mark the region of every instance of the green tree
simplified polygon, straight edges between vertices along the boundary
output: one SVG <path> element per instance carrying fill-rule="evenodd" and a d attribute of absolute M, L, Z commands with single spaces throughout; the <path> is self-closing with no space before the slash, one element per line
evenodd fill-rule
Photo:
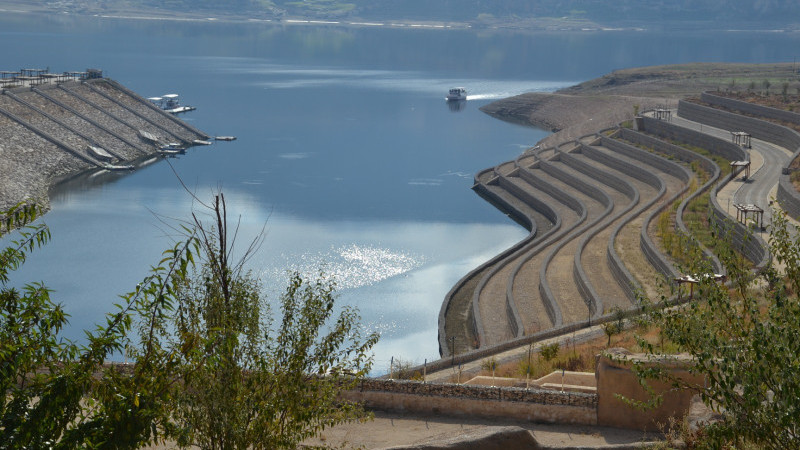
<path fill-rule="evenodd" d="M 560 351 L 560 344 L 557 342 L 553 342 L 553 343 L 541 346 L 540 350 L 540 354 L 545 361 L 548 362 L 557 357 Z"/>
<path fill-rule="evenodd" d="M 245 267 L 245 262 L 258 247 L 260 236 L 254 240 L 239 260 L 231 261 L 236 234 L 229 235 L 224 197 L 220 193 L 209 207 L 212 219 L 208 225 L 194 216 L 190 227 L 185 228 L 188 240 L 199 249 L 198 266 L 186 276 L 181 273 L 166 282 L 175 296 L 175 313 L 170 325 L 159 327 L 155 344 L 159 365 L 166 367 L 173 362 L 182 381 L 172 392 L 176 407 L 174 414 L 179 429 L 177 442 L 182 446 L 195 445 L 205 449 L 294 448 L 303 440 L 332 425 L 364 417 L 361 406 L 339 399 L 340 390 L 352 387 L 369 372 L 372 363 L 370 349 L 378 340 L 377 334 L 362 335 L 357 312 L 347 306 L 335 314 L 335 283 L 323 276 L 309 282 L 294 272 L 280 302 L 282 316 L 276 327 L 261 293 L 261 284 Z M 149 350 L 141 346 L 131 353 L 138 359 Z"/>
<path fill-rule="evenodd" d="M 638 369 L 642 379 L 657 378 L 671 381 L 676 387 L 696 391 L 707 406 L 722 414 L 722 420 L 708 426 L 703 433 L 705 444 L 714 447 L 739 447 L 747 442 L 759 448 L 796 448 L 800 433 L 800 312 L 800 232 L 790 230 L 784 213 L 775 212 L 769 244 L 775 264 L 754 278 L 740 256 L 730 245 L 718 247 L 719 256 L 728 271 L 730 287 L 713 281 L 711 277 L 702 277 L 695 289 L 695 301 L 683 307 L 656 311 L 652 316 L 656 325 L 660 326 L 664 337 L 695 359 L 690 371 L 705 376 L 705 386 L 689 385 L 657 369 Z M 706 261 L 694 261 L 693 273 L 707 273 L 711 270 Z M 655 357 L 654 347 L 644 340 L 639 344 Z"/>
<path fill-rule="evenodd" d="M 624 331 L 625 325 L 625 319 L 624 312 L 620 307 L 614 306 L 610 312 L 614 315 L 614 320 L 609 321 L 604 323 L 602 326 L 604 332 L 608 338 L 607 347 L 611 346 L 611 340 L 614 335 L 619 334 Z"/>
<path fill-rule="evenodd" d="M 170 434 L 172 428 L 164 397 L 164 386 L 173 381 L 162 372 L 151 370 L 147 356 L 136 362 L 131 373 L 122 373 L 114 367 L 103 366 L 103 362 L 125 346 L 134 314 L 156 320 L 169 305 L 168 294 L 155 282 L 161 276 L 172 277 L 186 260 L 185 248 L 175 247 L 134 294 L 127 296 L 116 312 L 107 316 L 106 323 L 86 333 L 86 344 L 80 345 L 64 340 L 59 334 L 69 319 L 61 306 L 50 301 L 50 291 L 41 282 L 26 286 L 20 291 L 9 286 L 11 273 L 23 264 L 28 254 L 48 241 L 51 235 L 44 224 L 32 225 L 42 212 L 36 205 L 19 204 L 3 214 L 2 235 L 17 233 L 18 237 L 0 254 L 0 388 L 5 394 L 0 402 L 0 448 L 136 448 L 156 441 Z M 155 301 L 142 302 L 145 290 L 154 293 Z"/>
<path fill-rule="evenodd" d="M 62 339 L 59 334 L 69 319 L 61 306 L 50 301 L 50 291 L 40 282 L 18 290 L 8 286 L 11 273 L 22 265 L 29 253 L 47 242 L 51 236 L 45 225 L 32 225 L 41 212 L 36 206 L 19 205 L 2 215 L 0 237 L 14 231 L 20 236 L 0 253 L 0 387 L 5 393 L 0 402 L 0 448 L 136 448 L 169 440 L 181 445 L 196 444 L 203 448 L 292 448 L 325 427 L 364 416 L 363 408 L 339 399 L 340 390 L 352 387 L 370 370 L 371 357 L 368 353 L 379 337 L 375 333 L 362 336 L 356 311 L 345 307 L 335 316 L 334 282 L 323 278 L 309 282 L 294 274 L 281 302 L 282 321 L 274 328 L 255 279 L 243 269 L 246 258 L 230 263 L 233 246 L 228 240 L 224 200 L 220 194 L 211 208 L 217 222 L 207 229 L 193 214 L 195 227 L 183 227 L 186 239 L 169 248 L 148 276 L 107 315 L 105 323 L 86 333 L 86 344 L 80 345 Z M 103 362 L 126 349 L 135 363 L 121 366 Z"/>

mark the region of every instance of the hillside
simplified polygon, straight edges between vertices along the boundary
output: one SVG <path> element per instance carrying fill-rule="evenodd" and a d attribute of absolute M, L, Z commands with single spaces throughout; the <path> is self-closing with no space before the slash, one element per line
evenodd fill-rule
<path fill-rule="evenodd" d="M 662 107 L 675 107 L 677 100 L 709 90 L 724 90 L 731 87 L 763 86 L 764 81 L 768 80 L 777 92 L 786 82 L 789 92 L 795 93 L 800 86 L 800 79 L 797 72 L 800 65 L 792 63 L 758 64 L 715 63 L 694 63 L 686 64 L 622 69 L 559 91 L 553 94 L 545 93 L 528 93 L 496 101 L 481 108 L 484 112 L 502 120 L 533 125 L 555 132 L 539 143 L 542 147 L 555 146 L 603 128 L 613 126 L 633 116 L 634 107 L 644 110 Z"/>
<path fill-rule="evenodd" d="M 754 2 L 723 0 L 668 1 L 664 0 L 620 0 L 613 2 L 594 0 L 540 0 L 535 2 L 512 0 L 442 0 L 434 2 L 423 0 L 158 0 L 66 0 L 34 4 L 20 0 L 0 0 L 0 9 L 31 9 L 43 11 L 88 14 L 130 15 L 134 13 L 159 16 L 189 16 L 239 19 L 250 18 L 277 20 L 293 18 L 386 21 L 423 21 L 467 24 L 476 27 L 504 27 L 534 29 L 638 28 L 657 29 L 800 29 L 800 3 L 788 0 L 769 0 Z"/>

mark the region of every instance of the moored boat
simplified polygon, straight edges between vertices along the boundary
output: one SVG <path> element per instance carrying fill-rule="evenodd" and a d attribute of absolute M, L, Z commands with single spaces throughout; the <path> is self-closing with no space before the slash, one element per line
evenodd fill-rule
<path fill-rule="evenodd" d="M 87 152 L 96 159 L 103 162 L 108 162 L 112 161 L 116 158 L 104 149 L 98 146 L 88 145 L 87 148 Z"/>
<path fill-rule="evenodd" d="M 159 152 L 165 154 L 171 154 L 184 153 L 186 149 L 181 143 L 169 143 L 159 146 Z"/>
<path fill-rule="evenodd" d="M 155 106 L 169 113 L 176 114 L 195 110 L 196 108 L 192 106 L 186 106 L 180 105 L 178 98 L 179 94 L 166 94 L 161 97 L 151 97 L 147 99 L 155 105 Z"/>
<path fill-rule="evenodd" d="M 122 165 L 104 164 L 103 167 L 104 169 L 114 171 L 123 171 L 134 170 L 135 167 L 132 165 Z"/>

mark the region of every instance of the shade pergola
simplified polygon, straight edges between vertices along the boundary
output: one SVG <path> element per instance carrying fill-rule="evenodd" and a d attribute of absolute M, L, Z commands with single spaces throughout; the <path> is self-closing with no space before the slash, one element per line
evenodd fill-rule
<path fill-rule="evenodd" d="M 744 170 L 744 179 L 749 178 L 750 174 L 750 168 L 751 164 L 750 161 L 732 161 L 730 164 L 732 171 L 732 179 L 739 172 L 737 171 Z"/>
<path fill-rule="evenodd" d="M 734 203 L 734 207 L 736 208 L 737 212 L 737 221 L 747 223 L 748 214 L 753 214 L 755 217 L 755 222 L 758 224 L 759 228 L 763 228 L 763 216 L 764 210 L 756 205 L 754 204 L 742 204 Z"/>
<path fill-rule="evenodd" d="M 670 121 L 671 119 L 671 115 L 672 111 L 670 109 L 658 108 L 660 109 L 655 109 L 653 112 L 654 118 L 658 119 L 659 120 L 665 120 Z"/>
<path fill-rule="evenodd" d="M 711 279 L 717 282 L 725 282 L 727 278 L 725 275 L 713 273 L 707 273 L 705 274 L 701 274 L 683 275 L 674 279 L 674 282 L 679 286 L 685 284 L 689 284 L 690 288 L 690 299 L 693 298 L 693 291 L 694 285 L 699 283 L 705 279 Z"/>
<path fill-rule="evenodd" d="M 751 136 L 749 133 L 742 131 L 731 131 L 732 138 L 732 142 L 737 145 L 741 146 L 745 148 L 751 148 Z"/>

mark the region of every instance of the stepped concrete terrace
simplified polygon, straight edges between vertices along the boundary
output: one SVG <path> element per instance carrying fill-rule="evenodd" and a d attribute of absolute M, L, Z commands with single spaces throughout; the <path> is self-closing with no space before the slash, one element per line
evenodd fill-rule
<path fill-rule="evenodd" d="M 606 256 L 612 273 L 620 271 L 619 277 L 624 288 L 630 288 L 628 298 L 634 295 L 633 287 L 643 288 L 645 293 L 655 299 L 658 293 L 655 284 L 647 281 L 658 279 L 660 275 L 652 265 L 648 262 L 641 249 L 641 234 L 646 231 L 645 223 L 649 216 L 663 203 L 663 199 L 671 194 L 662 178 L 648 171 L 644 171 L 632 164 L 599 149 L 601 141 L 598 137 L 589 141 L 597 145 L 581 147 L 577 152 L 570 153 L 570 157 L 582 162 L 599 167 L 616 179 L 626 182 L 632 186 L 638 194 L 638 203 L 631 213 L 624 216 L 616 226 L 611 227 Z M 626 309 L 624 302 L 609 304 L 605 298 L 603 312 L 607 313 L 615 306 Z M 614 260 L 626 262 L 614 271 L 613 265 Z M 673 188 L 677 189 L 680 185 L 676 184 Z"/>
<path fill-rule="evenodd" d="M 565 182 L 565 188 L 570 188 L 586 197 L 582 199 L 589 209 L 589 217 L 586 222 L 552 250 L 540 275 L 540 290 L 544 297 L 559 310 L 556 324 L 572 323 L 596 314 L 596 304 L 582 292 L 580 286 L 586 286 L 587 280 L 581 280 L 576 274 L 576 269 L 581 269 L 579 256 L 584 239 L 589 239 L 593 230 L 599 230 L 605 222 L 623 207 L 621 198 L 617 198 L 597 186 L 583 174 L 571 170 L 556 157 L 543 164 L 557 171 Z"/>
<path fill-rule="evenodd" d="M 678 200 L 682 211 L 690 199 L 704 191 L 710 192 L 709 213 L 712 227 L 724 232 L 753 264 L 756 272 L 770 263 L 769 254 L 763 239 L 744 224 L 735 222 L 733 208 L 726 207 L 729 202 L 767 205 L 783 181 L 788 163 L 799 154 L 800 136 L 792 130 L 772 133 L 781 127 L 756 119 L 693 104 L 689 107 L 681 100 L 678 111 L 667 120 L 657 120 L 645 114 L 634 122 L 639 131 L 619 127 L 583 137 L 558 149 L 531 149 L 515 161 L 481 172 L 483 181 L 499 196 L 504 189 L 517 191 L 516 201 L 531 200 L 519 192 L 529 170 L 539 174 L 536 179 L 552 182 L 552 174 L 547 173 L 547 167 L 557 166 L 566 174 L 578 179 L 577 172 L 596 180 L 595 186 L 614 199 L 614 206 L 622 199 L 626 212 L 612 213 L 581 238 L 586 243 L 575 250 L 573 269 L 584 268 L 587 284 L 593 285 L 603 281 L 609 272 L 593 270 L 597 267 L 596 259 L 583 259 L 588 247 L 597 252 L 598 244 L 592 240 L 607 241 L 607 257 L 613 278 L 630 302 L 633 286 L 627 291 L 623 281 L 628 279 L 652 299 L 670 292 L 658 289 L 659 279 L 671 283 L 671 277 L 678 275 L 675 263 L 661 251 L 655 219 Z M 442 352 L 446 358 L 427 364 L 429 379 L 446 379 L 454 374 L 452 365 L 457 364 L 464 374 L 478 373 L 481 358 L 495 357 L 498 362 L 514 361 L 527 353 L 530 347 L 536 352 L 545 344 L 575 339 L 579 341 L 602 335 L 600 324 L 613 318 L 605 301 L 607 296 L 596 291 L 598 311 L 602 307 L 603 314 L 598 317 L 527 334 L 526 330 L 511 340 L 451 355 L 447 349 Z M 546 198 L 550 205 L 559 205 L 559 215 L 547 238 L 537 235 L 528 241 L 528 251 L 534 256 L 545 253 L 540 249 L 560 245 L 587 222 L 579 220 L 582 213 L 589 215 L 590 206 L 580 202 L 578 207 L 569 208 L 567 198 L 579 202 L 575 190 Z M 679 142 L 699 147 L 729 160 L 751 159 L 751 176 L 746 180 L 739 174 L 709 180 L 690 196 L 687 191 L 696 176 L 688 167 L 696 163 L 712 174 L 720 170 L 713 161 L 673 142 Z M 730 131 L 753 132 L 752 149 L 746 150 L 732 143 Z M 506 253 L 494 261 L 494 267 L 520 261 L 519 254 Z M 509 313 L 516 312 L 524 325 L 525 312 L 518 306 L 506 311 L 507 320 L 513 320 Z M 675 229 L 688 230 L 680 213 L 675 218 Z M 612 181 L 587 172 L 587 166 L 601 171 Z M 636 304 L 631 302 L 625 316 L 637 315 Z M 471 276 L 488 278 L 488 271 L 472 271 Z M 567 230 L 563 230 L 564 214 L 572 214 Z M 532 284 L 541 282 L 539 272 L 533 271 Z M 591 293 L 582 292 L 583 300 L 591 305 Z M 487 328 L 479 316 L 476 328 Z M 548 269 L 539 255 L 540 271 Z M 440 343 L 447 339 L 447 333 L 440 333 Z M 472 287 L 478 284 L 474 278 L 469 280 Z M 574 273 L 576 284 L 582 276 Z M 561 180 L 563 190 L 569 184 Z"/>
<path fill-rule="evenodd" d="M 543 160 L 538 169 L 542 174 L 538 175 L 530 168 L 520 168 L 520 174 L 523 179 L 538 178 L 560 192 L 567 193 L 579 201 L 585 211 L 581 221 L 568 230 L 557 240 L 552 240 L 535 255 L 530 255 L 516 263 L 511 279 L 507 282 L 509 289 L 509 295 L 519 311 L 526 334 L 560 325 L 562 321 L 563 308 L 558 303 L 554 295 L 573 295 L 580 299 L 580 295 L 574 283 L 570 286 L 561 283 L 560 275 L 571 281 L 572 273 L 571 261 L 559 260 L 552 262 L 565 245 L 577 246 L 575 240 L 585 229 L 607 214 L 610 200 L 593 190 L 587 190 L 585 185 L 568 184 L 569 176 L 551 162 Z M 552 265 L 563 273 L 556 274 L 556 281 L 547 278 L 554 275 L 545 269 Z M 586 191 L 592 191 L 593 196 Z"/>
<path fill-rule="evenodd" d="M 588 146 L 584 143 L 576 143 L 564 152 L 555 152 L 545 160 L 529 155 L 504 163 L 476 178 L 480 185 L 491 185 L 516 193 L 513 197 L 519 200 L 532 197 L 549 206 L 556 214 L 557 229 L 546 237 L 530 238 L 528 247 L 522 246 L 488 269 L 471 272 L 473 292 L 472 313 L 462 310 L 470 304 L 462 303 L 461 317 L 471 317 L 473 335 L 459 340 L 485 348 L 565 324 L 600 317 L 616 307 L 623 310 L 634 307 L 634 284 L 650 293 L 657 291 L 657 274 L 672 274 L 635 250 L 636 234 L 640 236 L 639 248 L 647 241 L 650 253 L 659 253 L 652 219 L 685 191 L 692 176 L 683 167 L 621 142 L 615 140 L 617 146 L 629 148 L 622 155 L 600 145 Z M 655 176 L 635 167 L 641 167 L 642 161 L 635 156 L 647 154 L 660 160 L 648 168 Z M 448 336 L 444 332 L 439 344 L 443 354 L 462 349 L 452 344 L 446 348 Z M 616 240 L 624 250 L 623 256 L 636 255 L 631 263 L 619 257 Z M 673 263 L 662 253 L 656 259 L 664 267 Z M 639 175 L 620 176 L 623 171 Z M 593 142 L 598 145 L 603 139 L 595 138 Z M 643 193 L 645 201 L 639 208 Z"/>
<path fill-rule="evenodd" d="M 531 176 L 524 178 L 513 160 L 495 168 L 495 172 L 500 186 L 508 190 L 519 192 L 519 196 L 528 196 L 536 198 L 547 205 L 554 211 L 560 222 L 560 227 L 547 236 L 535 241 L 536 245 L 525 249 L 499 264 L 479 282 L 473 295 L 473 308 L 480 313 L 475 315 L 480 333 L 479 342 L 481 346 L 494 345 L 520 335 L 519 322 L 514 316 L 513 307 L 519 308 L 519 304 L 510 303 L 507 294 L 508 281 L 517 261 L 528 259 L 532 255 L 539 255 L 546 248 L 585 219 L 585 207 L 582 202 L 574 197 L 563 194 L 559 197 L 553 178 L 538 168 L 528 169 Z M 549 315 L 543 303 L 533 303 L 529 308 L 516 313 L 522 317 L 522 324 L 530 322 L 525 320 L 526 316 L 532 316 L 537 320 L 546 321 L 549 328 Z M 500 333 L 492 326 L 499 323 L 505 324 L 505 330 Z"/>
<path fill-rule="evenodd" d="M 635 206 L 639 203 L 640 195 L 636 186 L 608 172 L 574 158 L 569 154 L 565 154 L 560 157 L 559 161 L 567 166 L 568 170 L 586 177 L 589 181 L 596 180 L 602 184 L 597 185 L 613 200 L 614 209 L 605 221 L 594 227 L 580 242 L 573 263 L 573 274 L 583 297 L 594 316 L 599 316 L 616 308 L 627 309 L 632 306 L 633 296 L 616 277 L 609 256 L 609 245 L 613 245 L 612 234 L 632 212 Z M 604 180 L 615 180 L 614 184 L 605 184 Z"/>
<path fill-rule="evenodd" d="M 442 308 L 452 317 L 467 318 L 471 325 L 449 328 L 462 334 L 453 338 L 445 332 L 440 334 L 440 348 L 444 355 L 463 352 L 465 345 L 455 345 L 455 340 L 477 347 L 488 348 L 564 324 L 607 315 L 614 307 L 624 310 L 635 307 L 634 288 L 642 288 L 648 293 L 656 293 L 658 281 L 665 273 L 639 250 L 645 241 L 651 253 L 659 253 L 652 218 L 686 190 L 691 176 L 685 168 L 633 146 L 614 140 L 616 146 L 629 148 L 621 154 L 599 145 L 604 138 L 593 136 L 586 139 L 596 145 L 577 142 L 543 159 L 531 153 L 480 173 L 476 178 L 476 185 L 498 198 L 504 195 L 510 199 L 506 204 L 523 201 L 533 210 L 542 213 L 546 205 L 552 212 L 543 214 L 554 225 L 544 233 L 533 224 L 532 235 L 501 258 L 471 273 L 458 285 L 460 290 L 473 290 L 473 302 L 445 303 Z M 660 162 L 642 170 L 641 156 L 646 154 Z M 661 253 L 657 259 L 663 267 L 673 263 Z M 619 246 L 632 261 L 625 261 L 619 254 Z"/>
<path fill-rule="evenodd" d="M 560 227 L 560 220 L 551 208 L 534 197 L 528 196 L 523 199 L 498 185 L 498 178 L 493 167 L 476 174 L 473 190 L 530 231 L 529 235 L 524 239 L 472 271 L 453 287 L 446 297 L 450 300 L 443 303 L 439 318 L 440 337 L 440 348 L 449 353 L 462 353 L 476 347 L 478 342 L 478 334 L 475 328 L 474 312 L 472 306 L 474 293 L 479 281 L 488 273 L 492 271 L 508 257 L 519 252 L 523 252 L 537 241 L 544 238 L 555 231 Z"/>

